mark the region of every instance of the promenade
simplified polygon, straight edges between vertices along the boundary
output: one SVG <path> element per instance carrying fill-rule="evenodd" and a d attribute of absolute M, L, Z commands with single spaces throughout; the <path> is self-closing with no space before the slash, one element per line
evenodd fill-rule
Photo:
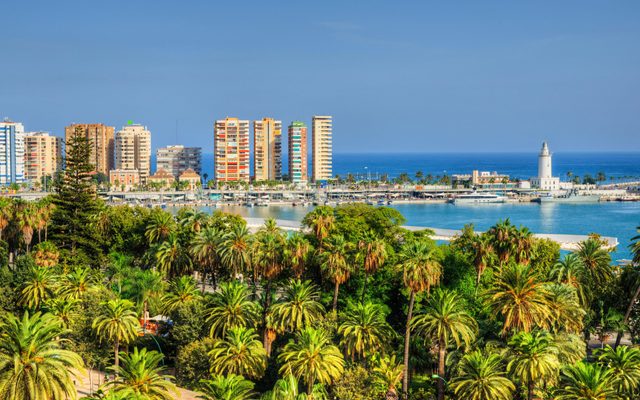
<path fill-rule="evenodd" d="M 577 250 L 579 243 L 589 238 L 589 235 L 558 234 L 534 233 L 534 237 L 544 239 L 548 239 L 558 243 L 562 250 L 573 251 Z M 403 226 L 406 230 L 416 231 L 428 229 L 434 232 L 433 239 L 443 241 L 450 241 L 461 234 L 461 230 L 416 226 Z M 299 231 L 303 229 L 301 222 L 290 220 L 276 220 L 277 225 L 281 228 L 288 231 Z M 244 218 L 250 230 L 255 231 L 264 225 L 265 218 Z M 607 244 L 607 250 L 616 247 L 619 243 L 617 237 L 601 237 Z"/>

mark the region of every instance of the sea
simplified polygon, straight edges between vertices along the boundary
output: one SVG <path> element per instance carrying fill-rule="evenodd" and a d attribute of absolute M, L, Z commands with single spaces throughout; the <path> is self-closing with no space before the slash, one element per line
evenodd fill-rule
<path fill-rule="evenodd" d="M 404 215 L 408 225 L 454 229 L 461 229 L 465 224 L 473 223 L 477 230 L 486 230 L 500 220 L 509 218 L 513 224 L 526 226 L 534 232 L 584 235 L 594 233 L 617 238 L 620 244 L 611 257 L 615 260 L 630 259 L 631 255 L 628 246 L 632 237 L 639 234 L 636 229 L 640 226 L 640 203 L 603 202 L 582 204 L 522 204 L 492 204 L 463 206 L 450 204 L 403 204 L 391 205 Z M 469 173 L 473 170 L 492 171 L 509 175 L 513 178 L 528 179 L 537 174 L 537 153 L 458 153 L 352 154 L 336 153 L 334 157 L 334 173 L 344 177 L 351 174 L 361 179 L 373 179 L 386 173 L 391 179 L 404 172 L 413 178 L 417 171 L 434 176 Z M 588 174 L 594 177 L 600 172 L 605 174 L 607 182 L 640 181 L 640 153 L 621 152 L 611 153 L 582 153 L 558 152 L 553 155 L 553 174 L 567 181 L 569 174 L 582 177 Z M 251 217 L 269 217 L 288 220 L 300 220 L 311 209 L 307 207 L 270 206 L 254 208 L 231 207 L 224 210 Z M 213 154 L 203 154 L 203 170 L 212 178 Z"/>

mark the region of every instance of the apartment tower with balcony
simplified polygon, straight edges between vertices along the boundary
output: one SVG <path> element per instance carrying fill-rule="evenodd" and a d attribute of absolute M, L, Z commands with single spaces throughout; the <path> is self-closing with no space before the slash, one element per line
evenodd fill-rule
<path fill-rule="evenodd" d="M 95 168 L 96 172 L 104 174 L 108 176 L 110 170 L 114 168 L 114 134 L 115 128 L 101 124 L 71 124 L 65 128 L 65 140 L 68 147 L 71 137 L 77 134 L 86 137 L 91 145 L 91 153 L 90 162 Z"/>
<path fill-rule="evenodd" d="M 14 183 L 18 184 L 24 182 L 25 178 L 24 173 L 24 126 L 18 122 L 14 122 L 7 119 L 0 122 L 0 185 L 8 185 Z"/>
<path fill-rule="evenodd" d="M 332 116 L 312 116 L 312 177 L 314 182 L 330 180 L 333 177 L 332 172 Z"/>
<path fill-rule="evenodd" d="M 142 183 L 146 182 L 146 178 L 150 175 L 151 143 L 151 133 L 145 126 L 138 124 L 132 124 L 123 127 L 116 135 L 115 142 L 115 169 L 122 171 L 130 171 L 137 170 Z"/>
<path fill-rule="evenodd" d="M 193 170 L 198 174 L 200 174 L 202 170 L 201 162 L 202 154 L 202 149 L 199 147 L 186 147 L 182 145 L 174 145 L 157 149 L 157 161 L 156 170 L 164 170 L 172 174 L 177 179 L 182 173 L 189 169 Z"/>
<path fill-rule="evenodd" d="M 24 138 L 25 154 L 25 178 L 34 182 L 40 182 L 43 177 L 53 177 L 56 173 L 62 169 L 62 139 L 56 136 L 52 136 L 46 132 L 31 132 L 25 134 Z"/>
<path fill-rule="evenodd" d="M 300 184 L 304 184 L 308 182 L 307 155 L 307 127 L 303 122 L 295 121 L 288 126 L 288 152 L 289 156 L 288 161 L 288 166 L 289 176 L 292 183 Z"/>
<path fill-rule="evenodd" d="M 282 122 L 271 118 L 262 118 L 264 119 L 254 121 L 254 148 L 253 169 L 255 181 L 278 180 L 282 180 L 282 159 L 281 138 Z"/>
<path fill-rule="evenodd" d="M 250 154 L 249 131 L 249 121 L 229 117 L 224 119 L 215 121 L 214 128 L 214 172 L 216 181 L 223 182 L 236 181 L 249 182 L 250 178 Z"/>

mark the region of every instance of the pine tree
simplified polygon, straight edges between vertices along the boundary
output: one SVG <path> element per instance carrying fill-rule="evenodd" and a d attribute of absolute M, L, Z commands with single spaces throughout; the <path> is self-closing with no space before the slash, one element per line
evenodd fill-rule
<path fill-rule="evenodd" d="M 66 144 L 66 169 L 56 180 L 53 201 L 56 206 L 52 216 L 53 227 L 52 236 L 53 240 L 63 252 L 63 259 L 72 264 L 85 264 L 98 265 L 102 253 L 97 232 L 91 221 L 93 216 L 97 215 L 101 205 L 96 195 L 96 188 L 91 177 L 95 168 L 90 162 L 91 144 L 79 127 L 75 132 Z"/>

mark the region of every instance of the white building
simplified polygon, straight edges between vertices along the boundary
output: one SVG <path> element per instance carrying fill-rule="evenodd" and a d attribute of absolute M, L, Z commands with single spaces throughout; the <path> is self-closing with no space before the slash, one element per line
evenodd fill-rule
<path fill-rule="evenodd" d="M 6 119 L 0 123 L 0 185 L 7 185 L 13 183 L 22 183 L 25 181 L 24 172 L 24 127 L 21 123 L 15 122 Z"/>
<path fill-rule="evenodd" d="M 150 173 L 151 143 L 151 132 L 145 127 L 138 124 L 126 125 L 121 130 L 116 133 L 115 142 L 115 170 L 138 170 L 141 182 L 145 182 Z"/>
<path fill-rule="evenodd" d="M 552 156 L 549 150 L 546 142 L 544 142 L 540 153 L 538 157 L 538 176 L 531 178 L 531 185 L 542 190 L 547 190 L 552 191 L 560 189 L 560 181 L 558 177 L 552 177 Z"/>
<path fill-rule="evenodd" d="M 312 177 L 314 182 L 325 181 L 333 178 L 332 169 L 332 116 L 312 116 Z"/>

